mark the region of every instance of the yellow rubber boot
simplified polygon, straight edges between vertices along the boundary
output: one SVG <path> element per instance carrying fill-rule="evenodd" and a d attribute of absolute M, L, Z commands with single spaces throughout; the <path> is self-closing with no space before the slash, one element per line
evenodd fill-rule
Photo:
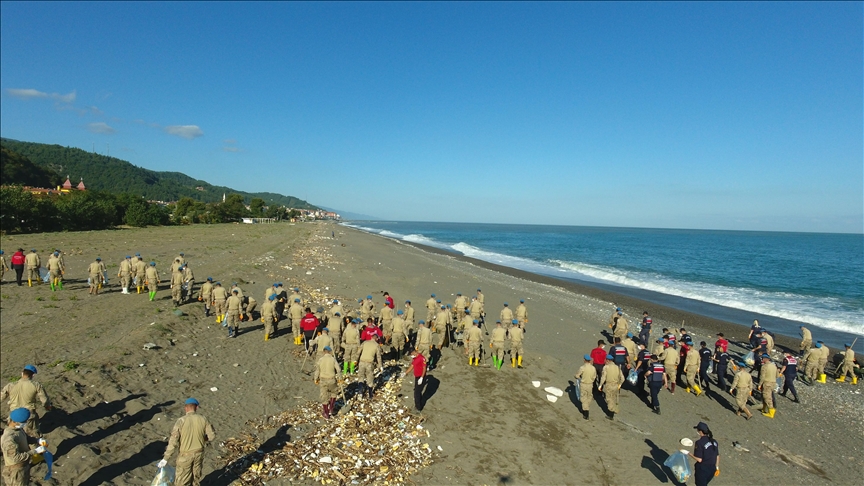
<path fill-rule="evenodd" d="M 694 384 L 693 387 L 697 396 L 701 395 L 702 393 L 702 391 L 698 384 Z"/>
<path fill-rule="evenodd" d="M 479 366 L 479 358 L 475 358 L 475 362 L 474 364 L 475 366 Z"/>
<path fill-rule="evenodd" d="M 769 418 L 772 418 L 773 420 L 776 410 L 777 409 L 772 408 L 767 411 L 769 412 L 763 412 L 763 415 Z"/>
<path fill-rule="evenodd" d="M 521 368 L 522 368 L 522 361 L 523 357 L 521 356 L 519 356 L 518 359 L 518 367 Z"/>
<path fill-rule="evenodd" d="M 851 384 L 853 385 L 857 385 L 857 380 L 858 382 L 857 375 L 853 375 Z"/>
<path fill-rule="evenodd" d="M 473 363 L 473 357 L 471 357 L 469 355 L 468 363 L 470 367 Z"/>
<path fill-rule="evenodd" d="M 265 333 L 264 337 L 264 341 L 269 341 L 269 335 Z"/>
<path fill-rule="evenodd" d="M 31 287 L 32 287 L 32 280 L 28 278 L 28 286 Z"/>
<path fill-rule="evenodd" d="M 840 383 L 845 382 L 845 375 L 841 377 L 837 379 L 835 380 Z"/>
<path fill-rule="evenodd" d="M 511 367 L 515 368 L 516 366 L 516 358 L 514 357 L 515 358 L 511 358 Z"/>
<path fill-rule="evenodd" d="M 688 386 L 685 391 L 689 394 L 691 392 L 691 388 Z"/>
<path fill-rule="evenodd" d="M 826 383 L 826 375 L 825 373 L 821 373 L 817 381 L 824 384 Z"/>

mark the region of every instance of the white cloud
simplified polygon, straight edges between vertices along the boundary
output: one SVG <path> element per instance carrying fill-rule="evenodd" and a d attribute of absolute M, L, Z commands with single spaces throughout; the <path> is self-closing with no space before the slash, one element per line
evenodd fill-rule
<path fill-rule="evenodd" d="M 90 106 L 89 109 L 91 113 L 91 114 L 99 116 L 104 115 L 104 112 L 97 107 L 95 106 Z"/>
<path fill-rule="evenodd" d="M 116 130 L 103 122 L 94 122 L 96 123 L 91 123 L 87 125 L 87 129 L 93 133 L 106 134 L 112 134 L 116 132 Z"/>
<path fill-rule="evenodd" d="M 73 103 L 76 98 L 76 90 L 64 95 L 57 93 L 50 93 L 42 92 L 31 88 L 26 89 L 7 89 L 7 92 L 11 95 L 23 99 L 50 99 L 66 103 Z"/>
<path fill-rule="evenodd" d="M 226 139 L 222 141 L 226 144 L 235 144 L 237 143 L 236 139 Z"/>
<path fill-rule="evenodd" d="M 231 152 L 233 153 L 240 152 L 240 149 L 236 147 L 223 147 L 222 150 L 226 152 Z"/>
<path fill-rule="evenodd" d="M 185 125 L 181 126 L 175 125 L 173 126 L 167 126 L 163 129 L 166 133 L 188 139 L 190 140 L 204 135 L 204 132 L 196 125 Z"/>

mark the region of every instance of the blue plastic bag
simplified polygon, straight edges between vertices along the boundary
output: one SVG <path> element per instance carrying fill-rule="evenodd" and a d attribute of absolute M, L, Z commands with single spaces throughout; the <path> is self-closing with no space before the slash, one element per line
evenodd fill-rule
<path fill-rule="evenodd" d="M 664 465 L 671 470 L 675 479 L 680 483 L 685 483 L 693 473 L 692 468 L 689 462 L 688 456 L 683 451 L 676 451 L 674 454 L 670 455 L 664 463 Z"/>
<path fill-rule="evenodd" d="M 53 472 L 53 454 L 47 450 L 43 453 L 43 457 L 47 466 L 47 473 L 43 480 L 46 481 L 50 480 Z"/>
<path fill-rule="evenodd" d="M 750 351 L 744 356 L 743 361 L 749 366 L 753 366 L 755 363 L 755 356 L 754 351 Z"/>
<path fill-rule="evenodd" d="M 574 393 L 576 397 L 577 400 L 581 402 L 581 378 L 576 380 L 574 387 Z"/>
<path fill-rule="evenodd" d="M 627 380 L 631 385 L 636 385 L 638 381 L 638 373 L 635 368 L 631 369 L 628 375 Z"/>
<path fill-rule="evenodd" d="M 159 469 L 156 476 L 151 483 L 151 486 L 173 486 L 175 479 L 175 468 L 169 465 L 167 465 Z"/>

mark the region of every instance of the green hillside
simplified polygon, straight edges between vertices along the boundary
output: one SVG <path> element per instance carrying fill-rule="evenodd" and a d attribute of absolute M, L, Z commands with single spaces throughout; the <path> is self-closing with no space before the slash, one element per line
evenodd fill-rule
<path fill-rule="evenodd" d="M 51 188 L 61 184 L 62 182 L 59 175 L 54 172 L 34 164 L 28 158 L 9 150 L 5 147 L 0 147 L 0 185 L 16 185 Z"/>
<path fill-rule="evenodd" d="M 76 148 L 20 141 L 2 138 L 0 142 L 6 149 L 21 155 L 39 167 L 45 168 L 63 178 L 70 176 L 74 185 L 82 177 L 88 189 L 139 195 L 149 200 L 176 201 L 183 197 L 188 197 L 194 200 L 209 203 L 221 201 L 223 194 L 241 194 L 247 204 L 254 198 L 260 198 L 271 204 L 300 209 L 318 209 L 302 199 L 271 193 L 250 193 L 223 186 L 215 186 L 203 181 L 194 179 L 182 173 L 176 172 L 158 172 L 138 167 L 126 161 L 117 158 L 95 154 Z M 3 183 L 6 184 L 6 159 L 4 154 Z M 204 191 L 195 189 L 200 186 Z"/>

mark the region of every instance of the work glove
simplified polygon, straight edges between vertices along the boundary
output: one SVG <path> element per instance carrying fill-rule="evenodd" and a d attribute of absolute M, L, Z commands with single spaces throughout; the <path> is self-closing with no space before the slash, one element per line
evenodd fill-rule
<path fill-rule="evenodd" d="M 418 380 L 418 384 L 422 384 L 423 382 L 424 377 L 420 377 Z"/>
<path fill-rule="evenodd" d="M 34 449 L 34 452 L 37 454 L 43 454 L 46 450 L 46 448 L 45 447 L 41 445 Z"/>
<path fill-rule="evenodd" d="M 163 459 L 164 460 L 160 460 L 157 464 L 157 468 L 161 469 L 165 467 L 167 465 L 167 461 Z"/>
<path fill-rule="evenodd" d="M 714 475 L 716 477 L 720 475 L 720 470 L 721 469 L 717 468 Z"/>

